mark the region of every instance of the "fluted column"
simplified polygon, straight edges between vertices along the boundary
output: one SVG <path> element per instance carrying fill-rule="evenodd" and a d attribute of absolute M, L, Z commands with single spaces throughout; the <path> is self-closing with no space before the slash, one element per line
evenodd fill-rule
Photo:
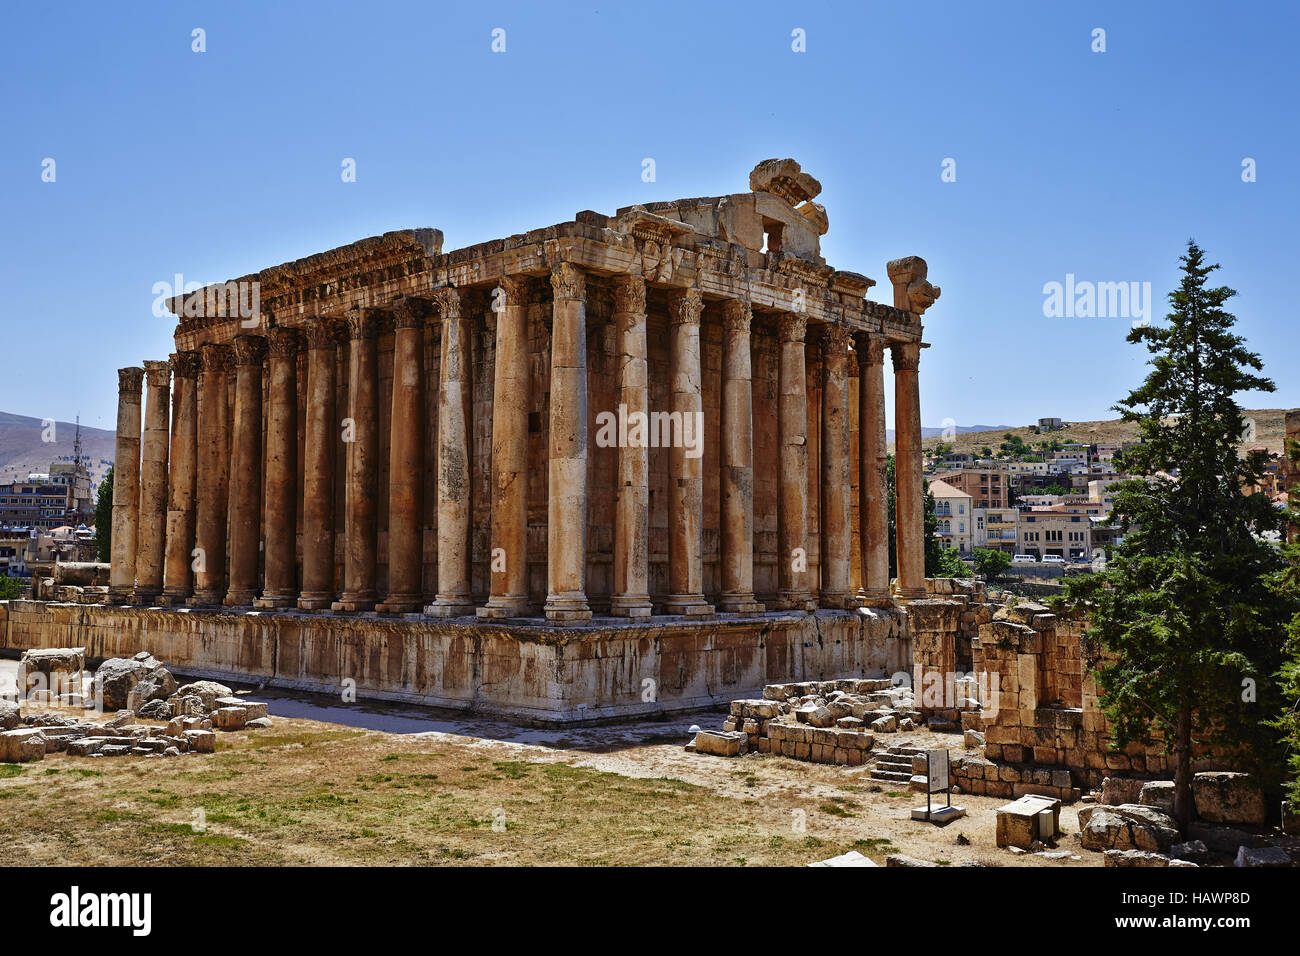
<path fill-rule="evenodd" d="M 882 607 L 891 604 L 889 585 L 887 440 L 884 369 L 884 340 L 879 336 L 864 333 L 858 336 L 856 354 L 859 364 L 860 483 L 859 488 L 860 541 L 863 582 L 862 601 L 868 607 Z"/>
<path fill-rule="evenodd" d="M 374 310 L 354 307 L 348 311 L 346 318 L 349 337 L 348 419 L 343 430 L 346 460 L 344 590 L 330 608 L 336 612 L 372 611 L 376 603 L 378 429 L 378 394 L 377 349 L 378 317 Z"/>
<path fill-rule="evenodd" d="M 298 597 L 296 563 L 298 424 L 297 413 L 297 363 L 302 344 L 301 334 L 293 329 L 281 327 L 272 330 L 269 336 L 268 396 L 264 506 L 264 583 L 261 597 L 255 603 L 256 607 L 267 609 L 294 607 Z"/>
<path fill-rule="evenodd" d="M 341 330 L 334 320 L 317 318 L 307 328 L 308 357 L 303 480 L 303 558 L 302 589 L 297 606 L 304 611 L 329 609 L 334 599 L 335 537 L 335 450 L 340 445 L 341 424 L 336 413 L 337 353 Z"/>
<path fill-rule="evenodd" d="M 231 474 L 230 513 L 230 581 L 223 605 L 234 607 L 251 606 L 258 593 L 258 569 L 261 538 L 261 517 L 263 365 L 267 349 L 266 338 L 241 334 L 234 341 L 236 361 L 236 386 Z"/>
<path fill-rule="evenodd" d="M 230 468 L 228 391 L 228 374 L 233 365 L 233 353 L 228 345 L 209 344 L 202 347 L 201 405 L 198 431 L 199 443 L 196 483 L 197 508 L 196 519 L 196 543 L 193 563 L 195 591 L 188 602 L 195 607 L 220 604 L 225 595 L 229 480 Z"/>
<path fill-rule="evenodd" d="M 119 368 L 119 392 L 114 467 L 114 480 L 111 525 L 111 561 L 108 600 L 112 603 L 121 603 L 129 600 L 136 580 L 136 562 L 139 519 L 142 385 L 145 369 L 137 367 Z"/>
<path fill-rule="evenodd" d="M 579 268 L 568 262 L 554 265 L 550 276 L 554 295 L 552 327 L 548 475 L 548 593 L 544 613 L 549 620 L 560 622 L 590 620 L 591 613 L 585 592 L 586 573 L 587 452 L 588 415 L 585 296 L 585 276 Z"/>
<path fill-rule="evenodd" d="M 389 472 L 388 569 L 388 594 L 377 610 L 394 614 L 419 612 L 423 606 L 422 570 L 425 391 L 424 386 L 424 304 L 419 300 L 404 298 L 395 305 Z"/>
<path fill-rule="evenodd" d="M 895 429 L 896 519 L 898 576 L 897 597 L 905 601 L 925 596 L 924 536 L 924 499 L 922 483 L 922 444 L 918 374 L 920 342 L 905 343 L 891 343 L 891 354 L 895 375 Z"/>
<path fill-rule="evenodd" d="M 700 347 L 700 323 L 703 306 L 702 294 L 697 290 L 684 290 L 674 294 L 670 304 L 671 340 L 671 415 L 681 421 L 681 432 L 670 442 L 669 457 L 668 511 L 669 531 L 669 591 L 664 604 L 665 613 L 674 615 L 709 616 L 715 611 L 703 596 L 703 475 L 702 467 L 703 429 Z"/>
<path fill-rule="evenodd" d="M 723 371 L 721 419 L 721 545 L 722 591 L 720 610 L 736 613 L 762 613 L 765 606 L 755 601 L 753 589 L 754 537 L 752 375 L 751 342 L 752 308 L 747 301 L 729 300 L 723 306 Z"/>
<path fill-rule="evenodd" d="M 173 376 L 173 405 L 171 446 L 169 458 L 169 489 L 164 567 L 164 585 L 160 603 L 171 606 L 183 604 L 192 593 L 193 583 L 191 564 L 195 530 L 195 485 L 197 442 L 197 377 L 199 369 L 199 355 L 195 352 L 181 352 L 171 356 Z"/>
<path fill-rule="evenodd" d="M 781 453 L 778 504 L 778 579 L 780 604 L 783 609 L 812 610 L 808 581 L 807 501 L 808 489 L 807 409 L 805 355 L 806 317 L 788 312 L 781 317 L 779 328 L 781 345 L 779 375 L 778 418 L 778 443 Z"/>
<path fill-rule="evenodd" d="M 137 547 L 135 603 L 152 604 L 160 596 L 163 584 L 163 571 L 166 540 L 166 525 L 170 412 L 170 363 L 166 361 L 145 361 L 147 396 L 146 394 L 140 484 L 140 507 Z"/>
<path fill-rule="evenodd" d="M 521 277 L 503 277 L 493 297 L 496 314 L 495 358 L 492 415 L 492 476 L 490 594 L 486 605 L 476 611 L 480 618 L 504 618 L 525 616 L 528 612 L 527 569 L 528 416 L 531 405 L 531 379 L 526 304 L 527 281 Z"/>
<path fill-rule="evenodd" d="M 621 443 L 619 450 L 617 506 L 614 533 L 614 585 L 611 600 L 611 615 L 632 618 L 649 617 L 653 611 L 649 595 L 649 509 L 648 416 L 649 410 L 646 314 L 646 287 L 643 277 L 623 276 L 616 279 L 614 323 L 619 333 L 620 360 L 619 399 L 622 414 L 629 423 L 627 441 Z M 636 421 L 643 423 L 635 439 L 631 423 Z"/>
<path fill-rule="evenodd" d="M 442 322 L 439 385 L 437 513 L 438 522 L 437 591 L 434 602 L 424 609 L 429 616 L 449 618 L 475 614 L 471 599 L 470 544 L 471 516 L 470 434 L 469 430 L 470 372 L 470 352 L 469 329 L 461 314 L 459 293 L 453 287 L 435 290 L 434 299 Z"/>
<path fill-rule="evenodd" d="M 827 326 L 822 335 L 823 357 L 821 476 L 821 539 L 819 600 L 823 607 L 842 608 L 856 605 L 856 596 L 851 593 L 851 479 L 849 387 L 848 364 L 849 333 L 840 326 Z"/>

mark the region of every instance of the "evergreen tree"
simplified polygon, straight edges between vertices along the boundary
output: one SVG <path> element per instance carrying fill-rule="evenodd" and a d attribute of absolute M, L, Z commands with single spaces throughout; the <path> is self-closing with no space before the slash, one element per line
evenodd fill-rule
<path fill-rule="evenodd" d="M 1106 652 L 1095 665 L 1099 688 L 1119 745 L 1161 738 L 1175 768 L 1175 815 L 1184 826 L 1192 818 L 1191 777 L 1193 754 L 1229 754 L 1258 772 L 1275 771 L 1280 762 L 1266 719 L 1280 711 L 1278 672 L 1287 608 L 1268 585 L 1282 564 L 1280 552 L 1256 535 L 1280 528 L 1280 516 L 1265 494 L 1245 495 L 1242 488 L 1259 480 L 1261 460 L 1237 453 L 1245 424 L 1235 396 L 1242 391 L 1274 391 L 1274 383 L 1260 375 L 1261 361 L 1232 330 L 1236 318 L 1222 307 L 1235 291 L 1206 283 L 1217 265 L 1205 265 L 1202 249 L 1189 242 L 1166 324 L 1133 328 L 1127 341 L 1147 346 L 1151 370 L 1143 383 L 1115 407 L 1125 421 L 1137 423 L 1141 442 L 1126 453 L 1126 468 L 1139 478 L 1116 485 L 1113 519 L 1124 535 L 1104 571 L 1068 582 L 1068 595 L 1089 605 L 1088 637 Z"/>
<path fill-rule="evenodd" d="M 109 562 L 111 558 L 111 524 L 114 470 L 111 465 L 98 489 L 95 512 L 95 525 L 97 554 L 99 562 Z"/>

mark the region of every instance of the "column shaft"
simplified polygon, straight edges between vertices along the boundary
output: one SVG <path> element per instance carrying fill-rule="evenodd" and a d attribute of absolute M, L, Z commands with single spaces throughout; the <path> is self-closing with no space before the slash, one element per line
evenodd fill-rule
<path fill-rule="evenodd" d="M 301 335 L 294 329 L 276 328 L 269 335 L 268 397 L 264 507 L 264 590 L 254 606 L 267 609 L 294 607 L 298 598 L 296 559 L 298 426 L 297 413 L 297 364 L 302 342 Z"/>
<path fill-rule="evenodd" d="M 649 408 L 645 281 L 637 275 L 618 278 L 615 288 L 614 322 L 620 337 L 619 387 L 620 417 L 628 422 L 627 437 L 619 447 L 618 490 L 614 535 L 614 587 L 611 599 L 611 615 L 632 618 L 649 617 L 653 611 L 649 595 L 649 501 L 648 420 Z"/>
<path fill-rule="evenodd" d="M 884 340 L 877 335 L 861 334 L 858 339 L 856 354 L 859 362 L 860 481 L 859 499 L 861 563 L 863 571 L 863 601 L 868 606 L 887 606 L 891 603 L 889 591 L 887 438 L 884 369 Z"/>
<path fill-rule="evenodd" d="M 424 308 L 421 302 L 407 298 L 398 302 L 394 310 L 395 319 L 389 471 L 388 571 L 389 577 L 388 595 L 377 610 L 395 614 L 419 612 L 423 606 L 422 567 L 423 533 L 424 417 Z"/>
<path fill-rule="evenodd" d="M 230 581 L 223 605 L 235 607 L 251 606 L 258 593 L 258 569 L 261 538 L 261 518 L 263 363 L 266 353 L 266 340 L 259 336 L 241 335 L 235 338 L 236 372 L 236 389 L 231 467 L 230 518 Z"/>
<path fill-rule="evenodd" d="M 503 277 L 493 298 L 496 315 L 495 357 L 492 414 L 492 473 L 490 595 L 487 604 L 476 612 L 482 618 L 522 617 L 528 614 L 527 571 L 528 412 L 531 406 L 531 375 L 529 362 L 526 299 L 527 283 L 523 278 Z"/>
<path fill-rule="evenodd" d="M 336 613 L 374 610 L 376 599 L 378 431 L 377 315 L 372 309 L 354 308 L 349 310 L 346 319 L 349 336 L 348 418 L 342 433 L 346 451 L 345 540 L 344 590 L 331 607 Z"/>
<path fill-rule="evenodd" d="M 548 475 L 548 592 L 545 609 L 547 619 L 560 622 L 590 620 L 591 613 L 585 592 L 586 573 L 587 454 L 588 416 L 585 296 L 585 276 L 571 263 L 558 263 L 552 268 L 551 279 L 554 296 L 552 325 Z"/>
<path fill-rule="evenodd" d="M 722 588 L 720 610 L 737 613 L 762 613 L 765 606 L 755 601 L 753 589 L 754 543 L 752 379 L 751 336 L 752 310 L 748 301 L 730 300 L 724 304 L 723 371 L 721 422 L 722 457 L 721 462 L 721 545 Z"/>
<path fill-rule="evenodd" d="M 895 430 L 896 518 L 898 579 L 897 596 L 904 601 L 925 596 L 924 536 L 924 497 L 922 483 L 922 454 L 918 373 L 920 342 L 906 343 L 891 343 L 891 352 L 895 373 Z"/>
<path fill-rule="evenodd" d="M 111 561 L 108 600 L 111 604 L 128 601 L 135 584 L 139 517 L 141 435 L 141 391 L 144 369 L 137 367 L 119 369 L 119 389 L 111 529 Z"/>
<path fill-rule="evenodd" d="M 297 606 L 305 611 L 329 609 L 335 596 L 335 451 L 339 444 L 341 431 L 336 409 L 339 325 L 331 319 L 317 319 L 307 328 L 308 356 L 303 482 L 303 557 L 302 590 Z"/>
<path fill-rule="evenodd" d="M 195 530 L 195 486 L 197 439 L 197 379 L 199 368 L 199 355 L 195 352 L 183 352 L 172 355 L 173 383 L 173 408 L 172 441 L 169 459 L 169 491 L 164 568 L 164 585 L 161 603 L 174 606 L 184 603 L 193 591 L 193 578 L 191 564 Z"/>
<path fill-rule="evenodd" d="M 823 373 L 821 431 L 821 539 L 819 600 L 823 607 L 846 608 L 857 602 L 851 591 L 851 483 L 848 355 L 849 333 L 839 326 L 828 326 L 823 333 Z"/>
<path fill-rule="evenodd" d="M 166 361 L 146 361 L 146 394 L 140 482 L 140 507 L 137 549 L 135 602 L 143 604 L 153 604 L 162 592 L 166 536 L 170 410 L 170 363 Z"/>
<path fill-rule="evenodd" d="M 781 453 L 780 469 L 781 481 L 778 500 L 778 572 L 779 598 L 782 609 L 812 610 L 808 584 L 807 523 L 808 467 L 805 349 L 806 317 L 794 314 L 784 314 L 780 323 L 781 346 L 779 376 L 778 417 L 778 442 Z"/>
<path fill-rule="evenodd" d="M 220 604 L 225 595 L 230 459 L 229 438 L 228 375 L 233 363 L 233 353 L 228 345 L 209 344 L 202 347 L 202 402 L 198 427 L 199 445 L 196 484 L 197 507 L 195 552 L 192 566 L 195 576 L 194 592 L 189 601 L 190 605 L 205 606 Z"/>

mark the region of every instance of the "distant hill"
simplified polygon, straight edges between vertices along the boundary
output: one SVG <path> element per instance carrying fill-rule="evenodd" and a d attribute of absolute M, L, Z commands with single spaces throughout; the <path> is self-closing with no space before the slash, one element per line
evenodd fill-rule
<path fill-rule="evenodd" d="M 0 412 L 0 484 L 25 479 L 29 473 L 47 473 L 52 463 L 72 461 L 77 426 L 73 422 L 53 422 L 53 442 L 45 442 L 46 428 L 41 419 Z M 81 425 L 82 453 L 91 477 L 92 486 L 96 487 L 103 478 L 115 454 L 115 432 Z"/>
<path fill-rule="evenodd" d="M 996 453 L 1004 435 L 1009 432 L 1031 445 L 1049 439 L 1065 442 L 1094 443 L 1113 443 L 1136 440 L 1137 425 L 1117 419 L 1111 420 L 1067 423 L 1063 429 L 1041 434 L 1031 427 L 997 427 L 984 430 L 962 429 L 948 443 L 954 446 L 956 452 L 978 454 L 981 448 L 989 447 Z M 1262 446 L 1274 452 L 1282 452 L 1285 434 L 1285 410 L 1281 409 L 1244 410 L 1245 418 L 1255 421 L 1254 439 L 1242 443 L 1243 447 Z M 938 429 L 923 429 L 923 447 L 929 450 L 939 443 Z"/>
<path fill-rule="evenodd" d="M 993 430 L 1007 431 L 1011 426 L 972 425 L 970 426 L 953 426 L 954 433 L 961 434 L 972 432 L 983 432 Z M 946 430 L 942 427 L 930 427 L 922 426 L 922 438 L 932 438 L 941 436 Z M 895 434 L 894 429 L 890 428 L 887 432 L 887 442 L 893 443 Z"/>

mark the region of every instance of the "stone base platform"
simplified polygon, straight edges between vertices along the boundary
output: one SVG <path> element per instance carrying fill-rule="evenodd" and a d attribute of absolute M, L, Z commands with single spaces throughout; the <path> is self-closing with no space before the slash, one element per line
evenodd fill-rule
<path fill-rule="evenodd" d="M 900 609 L 723 615 L 707 620 L 661 617 L 648 620 L 599 617 L 587 622 L 553 627 L 545 622 L 383 617 L 373 613 L 339 615 L 281 610 L 147 608 L 0 600 L 0 650 L 82 646 L 91 660 L 149 652 L 173 668 L 194 676 L 267 683 L 271 686 L 334 695 L 355 683 L 356 700 L 391 700 L 505 718 L 528 724 L 557 725 L 597 722 L 701 708 L 756 694 L 768 683 L 891 674 L 910 667 L 911 651 L 906 612 Z"/>

